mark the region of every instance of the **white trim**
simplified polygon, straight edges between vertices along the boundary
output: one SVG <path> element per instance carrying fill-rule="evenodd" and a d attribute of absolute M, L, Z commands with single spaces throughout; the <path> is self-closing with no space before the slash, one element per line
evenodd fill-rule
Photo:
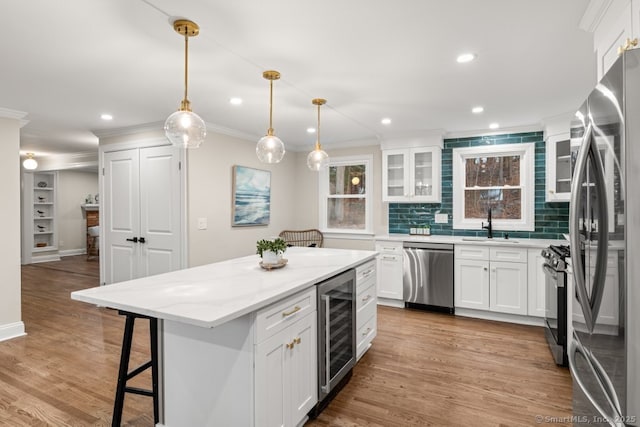
<path fill-rule="evenodd" d="M 40 263 L 45 262 L 60 261 L 60 255 L 57 253 L 49 255 L 32 255 L 30 264 Z"/>
<path fill-rule="evenodd" d="M 0 118 L 4 118 L 20 120 L 24 119 L 24 117 L 26 117 L 28 113 L 26 112 L 0 107 Z"/>
<path fill-rule="evenodd" d="M 590 0 L 579 23 L 579 28 L 587 32 L 594 33 L 613 2 L 613 0 Z"/>
<path fill-rule="evenodd" d="M 452 149 L 453 177 L 453 189 L 463 189 L 465 171 L 464 162 L 466 158 L 482 156 L 521 155 L 520 173 L 522 194 L 521 208 L 522 216 L 521 220 L 512 220 L 496 219 L 492 221 L 494 229 L 502 231 L 535 231 L 535 143 L 519 143 L 517 144 L 491 145 L 458 148 Z M 453 194 L 453 218 L 452 225 L 454 229 L 482 230 L 482 220 L 464 218 L 464 192 L 459 190 Z"/>
<path fill-rule="evenodd" d="M 527 125 L 505 128 L 501 128 L 494 130 L 481 130 L 461 131 L 447 132 L 444 136 L 445 139 L 490 136 L 506 136 L 510 134 L 538 132 L 542 132 L 541 124 L 530 124 L 532 125 Z"/>
<path fill-rule="evenodd" d="M 378 297 L 377 300 L 377 305 L 379 305 L 398 308 L 405 308 L 404 305 L 404 301 L 400 300 L 385 298 Z"/>
<path fill-rule="evenodd" d="M 330 157 L 328 166 L 319 171 L 318 187 L 319 201 L 319 227 L 324 233 L 331 234 L 367 234 L 373 236 L 373 205 L 374 189 L 373 154 L 357 156 Z M 364 195 L 365 201 L 365 230 L 338 229 L 332 229 L 327 227 L 327 200 L 329 191 L 328 186 L 328 171 L 331 166 L 353 165 L 354 164 L 364 164 L 366 177 L 366 191 Z M 363 195 L 352 195 L 356 198 L 362 198 Z"/>
<path fill-rule="evenodd" d="M 405 148 L 410 148 L 435 147 L 443 148 L 443 137 L 445 133 L 444 129 L 436 129 L 427 131 L 406 133 L 405 135 L 387 136 L 379 143 L 382 150 Z"/>
<path fill-rule="evenodd" d="M 74 249 L 64 250 L 59 252 L 60 257 L 83 255 L 87 254 L 86 253 L 86 248 L 77 248 L 79 249 Z"/>
<path fill-rule="evenodd" d="M 336 239 L 341 240 L 339 239 L 350 240 L 374 240 L 374 234 L 367 232 L 359 232 L 361 233 L 351 231 L 342 233 L 340 233 L 333 231 L 327 231 L 321 230 L 325 239 Z"/>
<path fill-rule="evenodd" d="M 471 309 L 461 308 L 455 307 L 455 315 L 457 316 L 473 318 L 496 321 L 513 323 L 525 325 L 538 326 L 544 326 L 544 318 L 531 316 L 511 314 L 505 313 Z"/>
<path fill-rule="evenodd" d="M 24 323 L 21 321 L 17 322 L 1 325 L 0 326 L 0 342 L 3 341 L 26 335 Z"/>

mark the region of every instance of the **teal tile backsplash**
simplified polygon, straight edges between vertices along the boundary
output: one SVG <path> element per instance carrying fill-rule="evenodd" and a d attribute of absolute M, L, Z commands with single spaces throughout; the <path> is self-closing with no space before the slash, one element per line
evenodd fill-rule
<path fill-rule="evenodd" d="M 410 228 L 427 224 L 431 225 L 431 234 L 440 235 L 485 236 L 486 230 L 452 230 L 452 149 L 456 148 L 492 144 L 509 144 L 535 142 L 535 231 L 507 231 L 510 237 L 521 238 L 562 239 L 562 233 L 568 233 L 569 203 L 545 203 L 545 144 L 543 138 L 543 132 L 530 132 L 525 133 L 497 135 L 491 136 L 445 139 L 442 154 L 442 203 L 435 204 L 419 203 L 414 204 L 400 203 L 389 203 L 388 209 L 389 225 L 389 233 L 408 234 Z M 450 221 L 446 224 L 435 224 L 434 217 L 435 213 L 447 213 Z M 494 231 L 494 237 L 503 237 L 505 232 L 499 231 Z"/>

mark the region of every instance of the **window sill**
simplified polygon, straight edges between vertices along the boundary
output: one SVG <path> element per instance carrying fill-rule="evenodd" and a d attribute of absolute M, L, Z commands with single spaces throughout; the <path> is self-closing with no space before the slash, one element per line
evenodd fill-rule
<path fill-rule="evenodd" d="M 374 233 L 368 232 L 355 232 L 351 231 L 345 232 L 327 231 L 321 230 L 325 239 L 334 239 L 357 240 L 373 240 L 374 236 Z"/>

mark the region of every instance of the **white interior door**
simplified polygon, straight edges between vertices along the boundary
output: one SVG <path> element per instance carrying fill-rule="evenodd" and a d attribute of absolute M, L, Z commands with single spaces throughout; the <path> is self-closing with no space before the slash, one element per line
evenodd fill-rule
<path fill-rule="evenodd" d="M 139 181 L 139 149 L 133 149 L 122 151 L 104 153 L 103 170 L 103 217 L 104 221 L 101 232 L 104 243 L 104 265 L 105 283 L 109 284 L 133 279 L 138 277 L 138 260 L 139 244 L 132 241 L 139 236 L 140 224 Z"/>
<path fill-rule="evenodd" d="M 179 269 L 181 265 L 181 201 L 180 194 L 181 187 L 179 155 L 178 150 L 171 146 L 161 146 L 140 149 L 140 230 L 139 237 L 144 238 L 144 243 L 139 243 L 140 253 L 139 278 Z"/>
<path fill-rule="evenodd" d="M 162 273 L 179 269 L 182 265 L 182 217 L 180 151 L 171 146 L 158 146 L 156 147 L 135 148 L 104 153 L 103 162 L 103 195 L 102 202 L 104 209 L 102 233 L 104 241 L 104 283 L 109 284 Z"/>

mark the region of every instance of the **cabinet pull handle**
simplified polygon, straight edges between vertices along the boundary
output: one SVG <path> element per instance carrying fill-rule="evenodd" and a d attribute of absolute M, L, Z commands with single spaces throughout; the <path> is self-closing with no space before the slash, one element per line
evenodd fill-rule
<path fill-rule="evenodd" d="M 484 271 L 487 271 L 489 269 L 486 267 L 484 267 Z"/>
<path fill-rule="evenodd" d="M 389 256 L 383 256 L 382 259 L 384 260 L 388 260 L 395 261 L 395 257 Z"/>
<path fill-rule="evenodd" d="M 299 337 L 296 338 L 292 341 L 296 344 L 300 344 L 301 342 L 301 338 Z"/>
<path fill-rule="evenodd" d="M 290 343 L 287 343 L 286 346 L 287 349 L 293 349 L 295 345 L 295 340 Z"/>
<path fill-rule="evenodd" d="M 363 277 L 366 277 L 370 275 L 373 271 L 373 269 L 371 269 L 367 270 L 367 271 L 363 273 Z"/>
<path fill-rule="evenodd" d="M 368 295 L 361 300 L 364 302 L 368 301 L 371 297 L 370 293 L 369 295 Z"/>
<path fill-rule="evenodd" d="M 371 327 L 367 328 L 367 330 L 362 333 L 362 337 L 363 336 L 369 335 L 367 334 L 371 332 L 371 328 L 369 328 Z"/>
<path fill-rule="evenodd" d="M 282 316 L 285 317 L 292 315 L 301 310 L 301 307 L 297 306 L 295 306 L 291 311 L 287 312 L 282 312 Z"/>

